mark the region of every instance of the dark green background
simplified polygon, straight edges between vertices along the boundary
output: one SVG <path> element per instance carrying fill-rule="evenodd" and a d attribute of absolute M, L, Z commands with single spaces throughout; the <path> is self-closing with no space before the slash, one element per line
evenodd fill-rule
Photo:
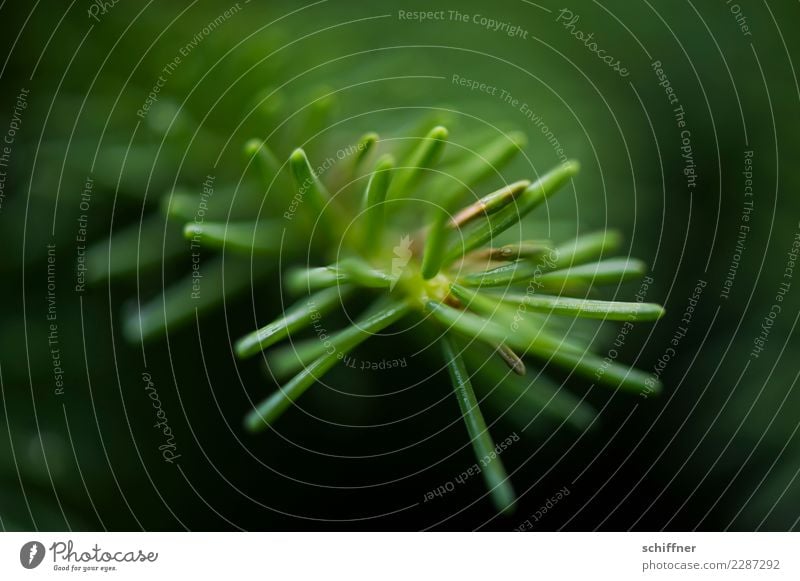
<path fill-rule="evenodd" d="M 4 134 L 21 87 L 31 91 L 15 143 L 0 218 L 0 363 L 3 413 L 0 417 L 0 526 L 6 529 L 327 529 L 516 529 L 564 485 L 572 492 L 534 526 L 538 529 L 796 529 L 800 515 L 796 322 L 800 281 L 794 281 L 759 359 L 749 358 L 754 339 L 773 303 L 800 220 L 797 165 L 800 101 L 797 75 L 799 4 L 790 0 L 740 3 L 752 35 L 743 34 L 727 2 L 715 1 L 492 2 L 254 2 L 247 3 L 185 58 L 162 92 L 164 101 L 183 107 L 186 126 L 173 125 L 163 143 L 155 114 L 138 125 L 137 111 L 164 66 L 200 29 L 232 5 L 224 2 L 119 2 L 96 22 L 87 17 L 88 2 L 3 3 L 1 9 L 3 57 L 0 129 Z M 669 314 L 654 326 L 637 328 L 619 358 L 649 371 L 668 346 L 698 279 L 708 282 L 688 331 L 662 376 L 665 392 L 645 401 L 593 389 L 588 398 L 602 411 L 600 427 L 587 435 L 536 425 L 502 456 L 522 497 L 515 517 L 496 518 L 477 478 L 436 502 L 420 504 L 424 495 L 473 464 L 454 398 L 441 398 L 450 386 L 440 372 L 409 393 L 384 398 L 339 398 L 321 389 L 304 400 L 309 410 L 343 423 L 389 424 L 378 429 L 337 429 L 292 410 L 281 423 L 282 434 L 247 435 L 239 428 L 248 400 L 274 390 L 256 363 L 234 361 L 230 342 L 253 328 L 253 308 L 262 324 L 281 310 L 275 280 L 259 285 L 251 297 L 235 298 L 200 321 L 142 348 L 122 338 L 120 316 L 138 292 L 145 299 L 189 267 L 179 262 L 135 280 L 96 285 L 80 296 L 71 290 L 79 197 L 97 151 L 89 235 L 95 241 L 151 212 L 172 182 L 198 187 L 219 153 L 218 181 L 237 180 L 244 168 L 240 143 L 273 130 L 252 108 L 266 89 L 282 85 L 288 114 L 301 111 L 319 91 L 338 90 L 337 124 L 317 136 L 299 124 L 277 143 L 280 157 L 304 142 L 346 145 L 365 130 L 397 131 L 430 109 L 450 109 L 455 120 L 454 139 L 472 136 L 489 125 L 528 133 L 527 157 L 506 173 L 515 179 L 545 171 L 559 161 L 546 139 L 518 110 L 496 98 L 451 83 L 453 73 L 505 89 L 541 114 L 570 157 L 582 162 L 575 192 L 555 199 L 531 229 L 620 228 L 626 235 L 626 250 L 650 263 L 655 283 L 647 299 L 665 303 Z M 66 382 L 65 395 L 55 396 L 47 343 L 45 246 L 58 245 L 58 319 Z M 420 357 L 396 374 L 338 369 L 333 378 L 358 394 L 388 393 L 437 369 Z M 162 462 L 141 377 L 144 355 L 183 454 L 179 467 Z M 696 189 L 686 190 L 679 129 L 650 63 L 660 60 L 684 108 L 699 176 Z M 470 23 L 401 21 L 397 10 L 458 10 L 520 25 L 529 38 L 511 38 Z M 719 297 L 736 247 L 744 199 L 744 150 L 753 150 L 754 211 L 730 298 Z M 580 16 L 578 25 L 631 70 L 628 78 L 619 77 L 555 21 L 564 6 Z M 408 345 L 377 340 L 359 351 L 369 360 L 408 356 Z M 121 154 L 129 144 L 142 155 L 121 166 Z M 497 440 L 514 430 L 498 423 Z M 397 421 L 425 407 L 413 420 Z"/>

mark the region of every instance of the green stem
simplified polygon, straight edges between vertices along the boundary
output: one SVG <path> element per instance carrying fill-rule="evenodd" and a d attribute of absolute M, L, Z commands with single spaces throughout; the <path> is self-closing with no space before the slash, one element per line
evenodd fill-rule
<path fill-rule="evenodd" d="M 385 155 L 379 159 L 369 179 L 363 200 L 364 220 L 364 247 L 372 255 L 380 250 L 380 241 L 384 226 L 385 206 L 385 201 L 392 177 L 392 170 L 395 164 L 394 159 L 391 155 Z"/>
<path fill-rule="evenodd" d="M 439 201 L 434 221 L 430 229 L 426 240 L 422 266 L 422 275 L 425 280 L 435 277 L 441 269 L 450 232 L 481 216 L 485 216 L 496 212 L 512 203 L 531 183 L 526 180 L 516 182 L 489 194 L 464 209 L 451 219 L 450 214 L 451 208 L 457 201 L 457 197 L 452 195 Z"/>
<path fill-rule="evenodd" d="M 422 138 L 419 143 L 404 162 L 402 169 L 394 180 L 390 189 L 389 198 L 394 199 L 402 197 L 407 197 L 422 177 L 425 170 L 431 168 L 441 156 L 449 134 L 446 128 L 442 126 L 435 126 L 426 136 Z"/>
<path fill-rule="evenodd" d="M 580 236 L 555 248 L 557 256 L 554 268 L 560 269 L 579 265 L 602 257 L 617 250 L 622 242 L 622 236 L 618 231 L 608 230 Z"/>
<path fill-rule="evenodd" d="M 256 139 L 251 139 L 245 144 L 244 151 L 248 157 L 255 157 L 262 174 L 262 177 L 266 186 L 270 185 L 278 174 L 280 170 L 280 164 L 276 157 L 269 148 L 266 142 Z"/>
<path fill-rule="evenodd" d="M 494 177 L 500 177 L 500 172 L 516 155 L 520 153 L 527 142 L 526 136 L 520 132 L 513 131 L 505 135 L 501 135 L 484 146 L 467 153 L 464 158 L 449 164 L 443 168 L 443 175 L 433 180 L 431 190 L 441 192 L 442 197 L 449 198 L 451 194 L 465 194 L 468 190 L 486 179 Z M 458 180 L 454 180 L 452 176 L 458 176 Z"/>
<path fill-rule="evenodd" d="M 531 324 L 532 315 L 528 315 L 523 311 L 514 310 L 508 305 L 503 304 L 495 298 L 471 291 L 453 284 L 450 291 L 468 308 L 481 316 L 469 312 L 456 310 L 446 305 L 440 305 L 434 315 L 443 320 L 447 320 L 453 327 L 470 336 L 478 337 L 484 342 L 494 347 L 504 342 L 520 350 L 524 353 L 540 342 L 549 339 L 549 343 L 557 343 L 559 349 L 568 350 L 579 355 L 585 352 L 585 348 L 564 338 L 557 338 L 548 333 L 543 323 Z"/>
<path fill-rule="evenodd" d="M 316 359 L 322 356 L 326 350 L 326 344 L 317 338 L 313 338 L 300 341 L 292 341 L 288 345 L 277 347 L 266 354 L 266 362 L 270 371 L 276 379 L 281 380 L 292 376 Z"/>
<path fill-rule="evenodd" d="M 185 225 L 183 232 L 185 238 L 192 241 L 192 243 L 211 248 L 226 248 L 233 251 L 238 251 L 246 254 L 251 252 L 276 255 L 281 238 L 281 232 L 278 225 L 273 221 L 264 220 L 257 222 L 207 222 L 201 223 L 191 222 Z"/>
<path fill-rule="evenodd" d="M 326 289 L 309 297 L 303 302 L 299 302 L 287 310 L 283 316 L 269 324 L 239 339 L 235 346 L 235 351 L 238 357 L 245 358 L 261 352 L 282 339 L 312 324 L 318 317 L 326 314 L 339 304 L 349 290 L 346 286 Z"/>
<path fill-rule="evenodd" d="M 373 268 L 370 264 L 360 259 L 353 257 L 341 259 L 336 268 L 346 279 L 362 287 L 371 288 L 385 288 L 390 287 L 395 280 L 385 272 L 381 270 Z"/>
<path fill-rule="evenodd" d="M 441 268 L 444 256 L 444 252 L 449 233 L 446 226 L 449 219 L 447 208 L 442 207 L 436 209 L 436 215 L 427 235 L 425 242 L 421 272 L 423 279 L 429 280 L 437 275 Z"/>
<path fill-rule="evenodd" d="M 459 278 L 458 282 L 463 285 L 477 287 L 506 286 L 522 280 L 530 279 L 546 269 L 543 265 L 543 261 L 535 261 L 523 259 L 485 271 L 469 273 Z"/>
<path fill-rule="evenodd" d="M 479 218 L 496 212 L 512 203 L 520 194 L 530 186 L 530 181 L 526 180 L 521 180 L 503 187 L 479 199 L 463 209 L 455 215 L 448 225 L 451 228 L 455 229 L 463 227 L 467 224 Z"/>
<path fill-rule="evenodd" d="M 223 263 L 223 257 L 216 257 L 199 265 L 193 272 L 165 289 L 162 294 L 140 305 L 125 316 L 123 330 L 127 339 L 133 342 L 142 342 L 172 331 L 194 319 L 196 313 L 202 313 L 250 288 L 262 278 L 271 274 L 273 263 L 253 264 L 251 260 L 238 256 L 226 256 Z"/>
<path fill-rule="evenodd" d="M 579 164 L 575 161 L 568 161 L 544 175 L 526 189 L 518 199 L 518 203 L 508 206 L 495 214 L 488 217 L 486 221 L 464 236 L 463 241 L 450 249 L 446 255 L 444 263 L 448 264 L 460 258 L 466 253 L 485 244 L 518 222 L 540 204 L 563 187 L 579 171 Z"/>
<path fill-rule="evenodd" d="M 495 445 L 479 407 L 466 367 L 461 356 L 449 336 L 445 334 L 440 340 L 443 353 L 456 396 L 472 445 L 476 457 L 481 466 L 484 479 L 496 508 L 506 514 L 512 513 L 516 502 L 516 497 L 503 464 L 495 449 Z"/>
<path fill-rule="evenodd" d="M 483 390 L 489 403 L 501 414 L 508 414 L 519 420 L 517 422 L 522 429 L 529 425 L 535 411 L 541 410 L 549 416 L 563 421 L 578 430 L 587 430 L 596 418 L 596 411 L 589 405 L 573 395 L 565 388 L 553 382 L 539 371 L 533 373 L 537 375 L 534 380 L 530 376 L 520 377 L 512 374 L 487 351 L 482 348 L 468 351 L 464 356 L 472 366 L 479 370 L 477 374 L 481 377 L 482 381 L 476 383 L 479 390 Z"/>
<path fill-rule="evenodd" d="M 324 267 L 306 268 L 296 268 L 288 271 L 284 279 L 285 288 L 292 294 L 300 294 L 333 286 L 346 282 L 351 282 L 365 288 L 389 288 L 395 280 L 383 270 L 376 269 L 363 260 L 353 257 L 341 259 L 338 264 Z"/>
<path fill-rule="evenodd" d="M 560 270 L 556 270 L 542 275 L 535 281 L 539 290 L 580 289 L 585 289 L 595 285 L 610 285 L 625 282 L 639 278 L 647 272 L 647 265 L 639 259 L 619 258 L 617 259 L 610 259 Z"/>
<path fill-rule="evenodd" d="M 659 304 L 630 302 L 582 299 L 536 294 L 529 295 L 503 294 L 496 297 L 503 302 L 518 305 L 524 305 L 533 310 L 559 315 L 608 320 L 627 321 L 652 321 L 660 319 L 666 311 Z"/>
<path fill-rule="evenodd" d="M 354 348 L 374 334 L 394 323 L 408 312 L 410 307 L 405 303 L 394 303 L 385 300 L 379 302 L 368 314 L 330 339 L 328 351 L 305 368 L 285 385 L 261 403 L 245 417 L 245 427 L 252 432 L 260 431 L 271 425 L 312 385 L 317 381 Z"/>
<path fill-rule="evenodd" d="M 648 394 L 660 391 L 660 382 L 650 374 L 604 359 L 561 338 L 549 334 L 541 328 L 531 329 L 524 325 L 524 317 L 491 299 L 475 292 L 468 302 L 470 308 L 482 311 L 491 320 L 431 301 L 427 305 L 428 310 L 443 323 L 454 328 L 469 337 L 475 337 L 492 346 L 504 342 L 524 354 L 529 354 L 543 361 L 547 361 L 592 381 L 631 392 Z"/>
<path fill-rule="evenodd" d="M 292 154 L 290 158 L 290 165 L 300 199 L 308 200 L 316 214 L 322 215 L 330 198 L 328 191 L 315 174 L 303 149 L 298 148 Z"/>
<path fill-rule="evenodd" d="M 539 241 L 527 241 L 516 244 L 510 244 L 497 248 L 489 248 L 472 252 L 466 258 L 477 260 L 506 261 L 513 261 L 519 259 L 532 259 L 539 258 L 543 255 L 554 251 L 550 241 L 544 240 Z"/>
<path fill-rule="evenodd" d="M 379 139 L 379 135 L 374 132 L 369 132 L 362 136 L 357 145 L 357 152 L 354 157 L 353 164 L 353 174 L 356 174 L 367 159 L 374 148 Z"/>
<path fill-rule="evenodd" d="M 284 277 L 284 286 L 290 294 L 297 295 L 325 288 L 331 287 L 346 281 L 346 275 L 335 268 L 331 267 L 316 267 L 314 268 L 297 268 L 289 270 Z"/>

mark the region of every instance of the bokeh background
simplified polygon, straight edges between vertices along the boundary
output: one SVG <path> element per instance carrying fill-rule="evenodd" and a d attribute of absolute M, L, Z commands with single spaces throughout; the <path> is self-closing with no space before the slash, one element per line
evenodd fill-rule
<path fill-rule="evenodd" d="M 793 244 L 800 232 L 797 160 L 800 136 L 800 92 L 797 75 L 799 4 L 790 0 L 754 2 L 626 1 L 375 2 L 105 2 L 1 2 L 0 132 L 5 138 L 0 223 L 0 403 L 0 526 L 6 530 L 424 529 L 645 530 L 786 530 L 800 527 L 800 455 L 797 338 L 800 272 L 793 273 Z M 660 374 L 665 393 L 646 401 L 592 387 L 586 398 L 602 413 L 591 433 L 537 421 L 502 456 L 521 498 L 514 516 L 497 517 L 478 478 L 429 503 L 425 495 L 473 464 L 446 376 L 401 341 L 368 342 L 358 355 L 367 360 L 409 358 L 407 367 L 390 372 L 337 369 L 331 376 L 358 398 L 319 388 L 304 399 L 305 409 L 332 422 L 377 426 L 347 430 L 291 410 L 274 433 L 249 436 L 240 427 L 249 402 L 277 388 L 257 363 L 236 361 L 230 346 L 236 338 L 281 312 L 282 296 L 272 266 L 199 316 L 142 345 L 126 337 L 126 314 L 190 272 L 191 260 L 176 228 L 159 208 L 177 186 L 197 194 L 210 173 L 219 187 L 255 178 L 241 149 L 247 138 L 267 138 L 281 161 L 299 144 L 320 157 L 369 130 L 400 136 L 432 112 L 451 118 L 454 139 L 473 140 L 492 130 L 520 129 L 529 136 L 525 157 L 504 173 L 515 180 L 549 169 L 564 155 L 583 163 L 574 191 L 553 200 L 528 227 L 534 232 L 614 227 L 626 233 L 626 251 L 650 263 L 653 281 L 646 299 L 664 303 L 669 314 L 655 325 L 639 325 L 620 350 L 620 360 Z M 127 228 L 130 235 L 92 263 L 86 288 L 76 292 L 79 229 L 85 229 L 88 248 Z M 143 372 L 149 374 L 175 436 L 177 461 L 165 463 Z M 599 58 L 573 31 L 582 31 L 626 69 L 622 75 Z M 452 82 L 455 75 L 499 88 L 495 95 Z M 412 11 L 443 11 L 443 19 L 420 22 L 400 16 Z M 137 115 L 161 75 L 163 85 L 149 114 Z M 129 276 L 99 277 L 112 264 L 135 265 Z M 481 24 L 483 16 L 519 28 L 512 35 Z M 547 126 L 550 137 L 519 107 L 522 102 Z M 516 429 L 498 422 L 496 440 Z M 143 248 L 158 259 L 136 265 Z M 659 67 L 678 101 L 670 103 Z M 54 375 L 54 345 L 64 384 Z M 683 107 L 685 127 L 679 127 L 675 107 Z M 577 381 L 570 388 L 583 395 L 589 386 Z M 763 350 L 754 354 L 755 341 L 764 334 Z M 554 504 L 548 501 L 565 488 L 569 493 Z M 174 71 L 163 70 L 185 51 Z M 668 351 L 681 326 L 686 332 Z"/>

